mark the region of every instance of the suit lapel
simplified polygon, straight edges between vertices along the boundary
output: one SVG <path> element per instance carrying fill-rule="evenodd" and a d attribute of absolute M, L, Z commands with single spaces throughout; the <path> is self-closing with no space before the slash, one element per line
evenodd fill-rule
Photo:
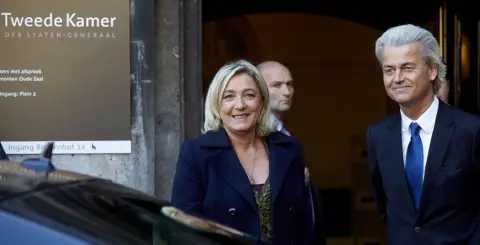
<path fill-rule="evenodd" d="M 289 167 L 293 161 L 296 156 L 295 154 L 292 154 L 291 147 L 293 146 L 293 142 L 290 137 L 283 134 L 275 132 L 270 135 L 267 139 L 267 143 L 269 150 L 269 166 L 271 186 L 272 203 L 274 203 L 277 197 L 285 179 L 286 173 Z"/>
<path fill-rule="evenodd" d="M 429 194 L 433 193 L 432 192 L 432 188 L 439 170 L 449 146 L 451 137 L 454 131 L 454 120 L 451 114 L 450 109 L 446 104 L 440 102 L 432 137 L 428 154 L 426 165 L 423 187 L 422 192 L 422 197 L 420 203 L 420 211 L 424 211 L 426 204 L 424 203 L 428 201 Z"/>
<path fill-rule="evenodd" d="M 387 134 L 384 142 L 389 146 L 389 151 L 386 155 L 390 160 L 386 162 L 391 163 L 391 166 L 383 166 L 387 171 L 391 171 L 389 175 L 397 180 L 394 180 L 398 183 L 401 193 L 405 198 L 404 198 L 408 203 L 409 209 L 413 215 L 416 215 L 416 209 L 412 200 L 411 197 L 406 179 L 403 156 L 402 139 L 402 135 L 401 122 L 400 111 L 394 116 L 392 117 L 388 127 L 390 129 Z"/>

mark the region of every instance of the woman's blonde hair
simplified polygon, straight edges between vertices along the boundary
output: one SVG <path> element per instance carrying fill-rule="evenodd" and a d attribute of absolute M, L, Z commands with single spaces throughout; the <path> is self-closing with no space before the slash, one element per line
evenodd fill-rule
<path fill-rule="evenodd" d="M 208 90 L 205 102 L 205 117 L 204 126 L 202 132 L 205 133 L 209 131 L 217 131 L 224 126 L 223 125 L 220 115 L 220 104 L 223 93 L 228 83 L 233 76 L 244 73 L 252 77 L 256 84 L 260 93 L 262 101 L 260 115 L 256 127 L 256 134 L 261 137 L 266 136 L 271 132 L 275 130 L 275 126 L 270 117 L 269 98 L 269 94 L 268 87 L 263 77 L 258 69 L 248 61 L 244 60 L 239 60 L 234 62 L 228 63 L 222 67 L 220 69 L 216 74 L 211 83 Z"/>

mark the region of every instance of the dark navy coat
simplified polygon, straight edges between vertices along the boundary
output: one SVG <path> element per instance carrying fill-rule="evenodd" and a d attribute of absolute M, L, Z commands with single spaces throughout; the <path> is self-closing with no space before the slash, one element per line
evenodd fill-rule
<path fill-rule="evenodd" d="M 172 205 L 186 212 L 206 218 L 231 227 L 254 236 L 258 239 L 260 238 L 260 227 L 258 210 L 251 184 L 241 164 L 224 129 L 217 132 L 210 131 L 196 139 L 185 141 L 181 148 L 174 180 L 172 194 Z M 313 233 L 311 209 L 309 198 L 309 188 L 305 183 L 305 167 L 302 147 L 298 141 L 279 132 L 273 132 L 265 138 L 269 151 L 270 174 L 273 217 L 274 245 L 287 244 L 310 244 Z"/>

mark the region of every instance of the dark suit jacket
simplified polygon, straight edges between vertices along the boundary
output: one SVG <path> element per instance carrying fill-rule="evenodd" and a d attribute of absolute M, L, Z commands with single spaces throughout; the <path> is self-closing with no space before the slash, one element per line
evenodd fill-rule
<path fill-rule="evenodd" d="M 3 147 L 1 143 L 0 144 L 0 160 L 9 160 L 9 159 L 6 153 L 5 152 Z"/>
<path fill-rule="evenodd" d="M 480 118 L 449 106 L 440 101 L 426 165 L 423 189 L 419 208 L 417 212 L 410 196 L 405 176 L 402 149 L 401 126 L 401 117 L 399 112 L 369 127 L 367 134 L 368 148 L 368 154 L 371 164 L 370 175 L 376 202 L 382 219 L 386 221 L 387 225 L 389 245 L 475 245 L 480 244 L 480 231 L 479 227 L 480 209 L 479 201 L 480 191 L 480 132 Z"/>
<path fill-rule="evenodd" d="M 211 131 L 195 139 L 184 142 L 181 148 L 174 179 L 171 204 L 189 213 L 209 219 L 231 227 L 254 236 L 258 239 L 260 238 L 260 227 L 258 210 L 252 187 L 224 130 L 216 132 Z M 313 230 L 311 216 L 311 210 L 308 193 L 309 189 L 305 184 L 303 149 L 297 140 L 278 132 L 272 132 L 266 139 L 269 151 L 271 192 L 273 215 L 274 244 L 311 244 Z"/>

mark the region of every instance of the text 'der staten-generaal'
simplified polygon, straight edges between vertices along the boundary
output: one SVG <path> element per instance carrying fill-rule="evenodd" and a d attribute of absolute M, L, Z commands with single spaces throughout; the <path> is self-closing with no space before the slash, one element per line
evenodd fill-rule
<path fill-rule="evenodd" d="M 43 73 L 41 69 L 0 69 L 0 98 L 15 98 L 30 97 L 34 97 L 38 95 L 34 88 L 35 83 L 43 82 L 44 80 Z M 15 89 L 19 86 L 13 86 L 16 88 L 9 88 L 9 85 L 17 84 L 22 82 L 22 85 L 33 85 L 31 86 L 22 86 L 22 89 Z"/>

